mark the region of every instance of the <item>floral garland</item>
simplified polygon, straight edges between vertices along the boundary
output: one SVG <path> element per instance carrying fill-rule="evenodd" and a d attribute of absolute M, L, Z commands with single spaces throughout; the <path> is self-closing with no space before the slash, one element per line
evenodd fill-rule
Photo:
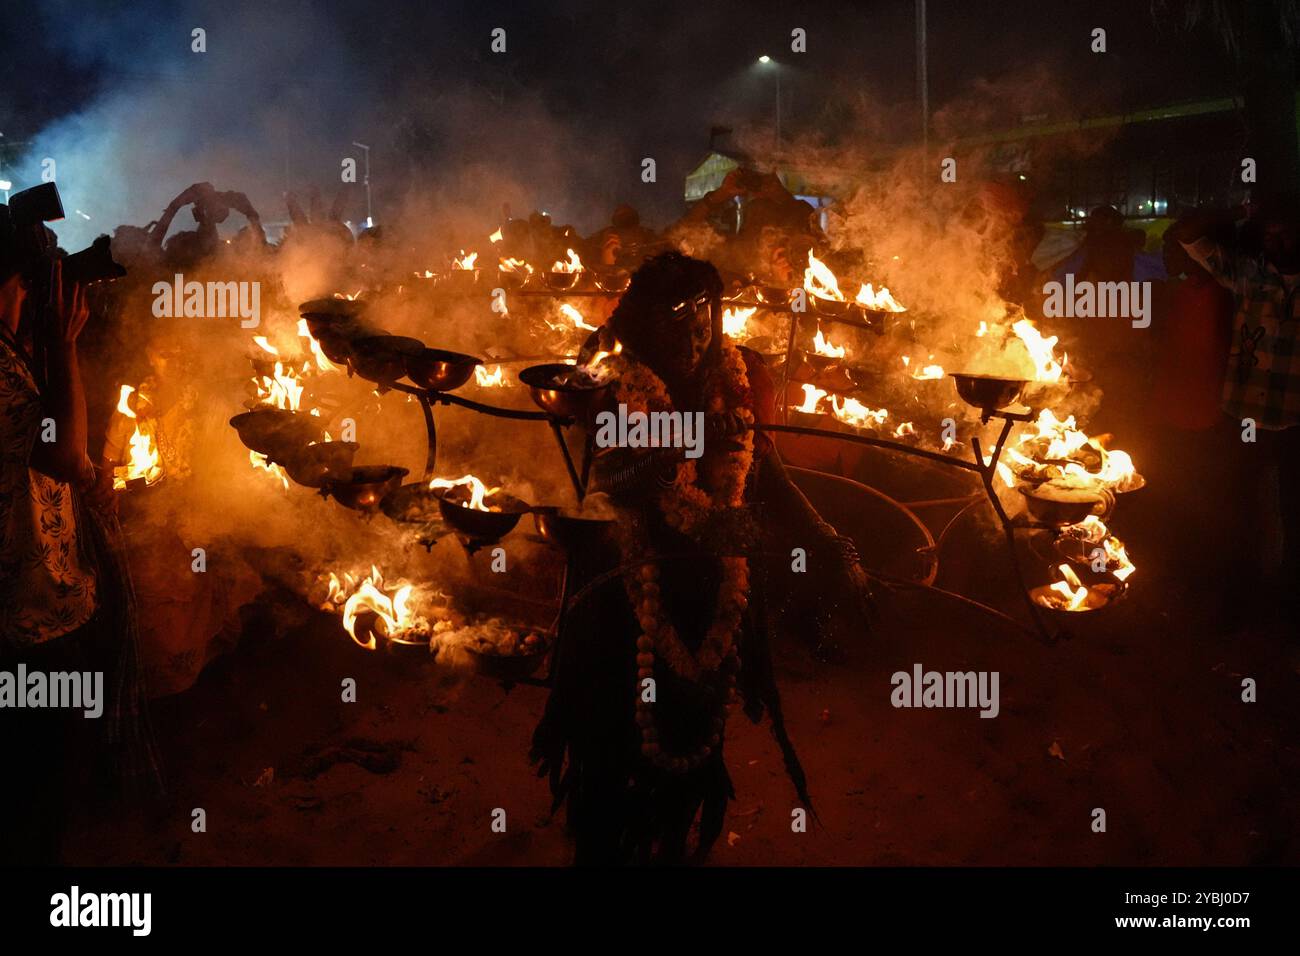
<path fill-rule="evenodd" d="M 735 638 L 748 603 L 749 569 L 746 557 L 722 556 L 722 574 L 713 621 L 697 653 L 690 652 L 664 614 L 657 565 L 648 559 L 651 551 L 642 516 L 623 508 L 617 534 L 625 562 L 634 568 L 624 578 L 625 588 L 642 632 L 637 641 L 638 683 L 653 676 L 656 654 L 679 676 L 698 683 L 706 675 L 720 674 L 726 681 L 726 694 L 718 693 L 718 705 L 707 740 L 686 755 L 670 755 L 661 748 L 650 703 L 637 694 L 637 723 L 641 729 L 642 751 L 656 766 L 679 773 L 700 765 L 720 742 L 728 703 L 733 696 L 739 664 Z M 697 534 L 714 514 L 743 505 L 746 481 L 753 459 L 753 432 L 746 430 L 737 438 L 734 446 L 708 452 L 699 460 L 684 459 L 676 465 L 675 481 L 655 499 L 669 526 L 688 535 Z M 754 418 L 747 405 L 750 396 L 747 372 L 741 353 L 728 341 L 723 344 L 721 366 L 705 385 L 709 414 L 731 412 L 748 425 Z M 671 411 L 673 402 L 665 384 L 652 370 L 626 355 L 614 393 L 630 412 Z"/>

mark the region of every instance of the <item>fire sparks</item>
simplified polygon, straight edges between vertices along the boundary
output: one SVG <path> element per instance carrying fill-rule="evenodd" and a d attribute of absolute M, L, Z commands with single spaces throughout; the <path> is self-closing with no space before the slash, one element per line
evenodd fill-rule
<path fill-rule="evenodd" d="M 468 489 L 469 501 L 458 502 L 464 507 L 480 511 L 491 511 L 484 500 L 501 491 L 500 487 L 487 488 L 478 477 L 471 475 L 466 475 L 456 479 L 450 479 L 435 478 L 431 480 L 428 487 L 433 490 Z"/>
<path fill-rule="evenodd" d="M 416 635 L 427 635 L 430 629 L 429 621 L 414 609 L 416 602 L 415 586 L 401 581 L 394 587 L 386 587 L 383 577 L 377 566 L 372 565 L 369 576 L 359 582 L 350 574 L 345 573 L 341 580 L 331 571 L 328 577 L 328 594 L 322 609 L 341 614 L 343 627 L 358 645 L 369 650 L 377 649 L 377 637 L 400 639 Z"/>

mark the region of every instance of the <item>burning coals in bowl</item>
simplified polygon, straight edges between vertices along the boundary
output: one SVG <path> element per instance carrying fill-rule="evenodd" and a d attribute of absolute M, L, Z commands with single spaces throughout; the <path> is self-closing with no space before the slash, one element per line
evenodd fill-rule
<path fill-rule="evenodd" d="M 319 605 L 322 610 L 341 615 L 343 628 L 357 644 L 369 650 L 376 650 L 380 641 L 410 645 L 428 645 L 434 631 L 433 620 L 437 620 L 435 599 L 442 599 L 444 595 L 425 591 L 406 581 L 386 582 L 377 566 L 372 565 L 368 574 L 364 577 L 345 572 L 341 577 L 330 571 L 322 581 L 325 587 L 325 598 Z"/>
<path fill-rule="evenodd" d="M 522 662 L 524 674 L 538 667 L 549 645 L 540 630 L 510 623 L 491 615 L 468 615 L 451 606 L 447 594 L 403 580 L 388 581 L 374 564 L 366 575 L 330 572 L 317 581 L 324 594 L 320 609 L 340 616 L 343 628 L 356 644 L 368 650 L 418 649 L 428 652 L 438 664 L 453 668 L 482 669 L 481 658 L 489 658 L 509 668 L 509 661 Z"/>

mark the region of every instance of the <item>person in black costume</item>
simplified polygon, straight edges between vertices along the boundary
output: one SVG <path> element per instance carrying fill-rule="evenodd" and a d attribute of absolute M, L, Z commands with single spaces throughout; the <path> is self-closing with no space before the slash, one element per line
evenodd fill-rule
<path fill-rule="evenodd" d="M 672 252 L 652 258 L 638 270 L 605 329 L 593 335 L 578 362 L 620 344 L 610 402 L 652 409 L 706 413 L 704 455 L 692 463 L 679 448 L 602 448 L 593 462 L 592 491 L 610 495 L 618 516 L 610 541 L 570 557 L 576 595 L 552 663 L 552 691 L 533 741 L 532 758 L 549 778 L 556 808 L 565 803 L 579 865 L 702 861 L 721 832 L 727 800 L 735 795 L 722 755 L 728 703 L 742 698 L 745 714 L 757 723 L 766 711 L 802 807 L 813 810 L 802 768 L 786 733 L 772 663 L 772 636 L 782 620 L 813 630 L 822 647 L 868 629 L 870 591 L 852 544 L 824 522 L 787 476 L 769 438 L 747 427 L 773 418 L 774 388 L 760 356 L 724 340 L 721 327 L 721 281 L 713 265 Z M 791 548 L 807 550 L 809 573 L 792 572 Z M 693 850 L 687 844 L 697 816 L 700 830 Z"/>

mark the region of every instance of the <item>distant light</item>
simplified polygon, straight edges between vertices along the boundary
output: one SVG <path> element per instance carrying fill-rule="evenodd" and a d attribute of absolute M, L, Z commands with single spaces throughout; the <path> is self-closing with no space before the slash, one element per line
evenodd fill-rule
<path fill-rule="evenodd" d="M 771 57 L 767 55 L 763 55 L 758 58 L 758 62 L 762 64 L 767 64 L 771 62 Z"/>
<path fill-rule="evenodd" d="M 1017 178 L 1021 181 L 1024 181 L 1028 178 L 1023 174 L 1019 174 Z"/>
<path fill-rule="evenodd" d="M 374 223 L 372 217 L 368 216 L 366 220 L 366 227 L 369 228 L 373 227 Z"/>
<path fill-rule="evenodd" d="M 8 191 L 12 189 L 12 185 L 11 181 L 5 180 L 0 180 L 0 191 Z"/>
<path fill-rule="evenodd" d="M 78 209 L 76 209 L 75 212 L 86 220 L 90 220 L 91 216 L 85 213 Z"/>

